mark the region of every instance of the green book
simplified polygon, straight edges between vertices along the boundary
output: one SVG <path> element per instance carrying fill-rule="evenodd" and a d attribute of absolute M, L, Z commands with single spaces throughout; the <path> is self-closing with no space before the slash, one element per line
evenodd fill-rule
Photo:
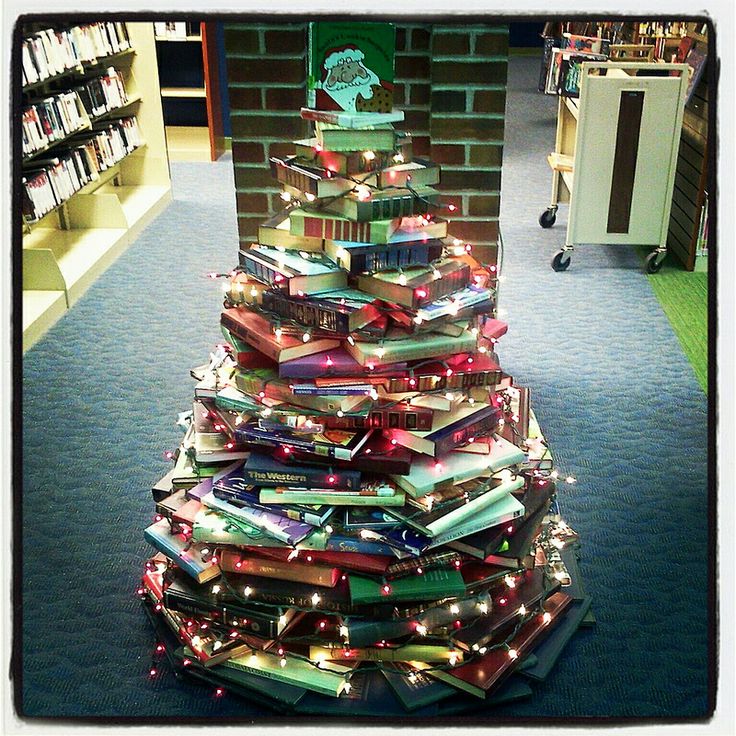
<path fill-rule="evenodd" d="M 348 576 L 351 601 L 354 605 L 392 601 L 409 601 L 428 600 L 452 597 L 459 597 L 465 595 L 466 588 L 461 572 L 455 569 L 439 569 L 429 571 L 423 574 L 402 578 L 386 583 L 352 574 Z"/>
<path fill-rule="evenodd" d="M 444 356 L 475 351 L 478 338 L 465 328 L 460 336 L 445 335 L 434 333 L 426 333 L 404 339 L 391 340 L 390 337 L 381 343 L 356 342 L 345 342 L 342 347 L 359 363 L 364 367 L 370 363 L 376 366 L 385 364 L 432 358 L 439 355 Z"/>
<path fill-rule="evenodd" d="M 395 39 L 395 27 L 391 23 L 318 21 L 309 24 L 307 96 L 308 107 L 318 110 L 388 113 L 393 109 L 393 98 Z"/>
<path fill-rule="evenodd" d="M 359 242 L 380 243 L 384 244 L 388 243 L 393 233 L 399 229 L 402 222 L 401 218 L 386 219 L 363 222 L 356 222 L 334 214 L 319 211 L 297 208 L 290 211 L 290 231 L 291 235 Z"/>
<path fill-rule="evenodd" d="M 365 491 L 338 491 L 332 492 L 328 490 L 320 491 L 319 489 L 309 490 L 282 488 L 261 488 L 259 496 L 260 502 L 266 504 L 294 504 L 348 506 L 370 506 L 393 507 L 403 506 L 406 500 L 404 491 L 388 486 L 381 486 L 378 490 L 386 489 L 387 495 L 380 495 L 375 490 Z M 390 496 L 387 491 L 391 491 Z"/>
<path fill-rule="evenodd" d="M 286 653 L 282 656 L 254 650 L 251 653 L 227 660 L 222 666 L 297 686 L 329 696 L 337 697 L 345 690 L 350 674 L 355 667 L 331 663 L 328 668 L 321 669 L 306 660 Z"/>

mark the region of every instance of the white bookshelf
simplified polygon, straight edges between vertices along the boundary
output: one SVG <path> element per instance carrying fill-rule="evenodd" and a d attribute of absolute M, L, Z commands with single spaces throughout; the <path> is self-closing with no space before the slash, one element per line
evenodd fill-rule
<path fill-rule="evenodd" d="M 166 207 L 171 198 L 171 189 L 159 85 L 153 27 L 151 23 L 134 22 L 126 23 L 133 51 L 109 57 L 108 66 L 113 65 L 123 73 L 129 99 L 124 107 L 93 118 L 90 122 L 129 115 L 136 115 L 144 143 L 61 205 L 36 222 L 24 226 L 23 241 L 23 350 L 27 350 L 83 295 L 86 290 L 133 241 L 147 224 Z M 101 71 L 96 67 L 69 76 L 71 86 Z M 33 95 L 42 96 L 50 80 L 32 87 Z"/>

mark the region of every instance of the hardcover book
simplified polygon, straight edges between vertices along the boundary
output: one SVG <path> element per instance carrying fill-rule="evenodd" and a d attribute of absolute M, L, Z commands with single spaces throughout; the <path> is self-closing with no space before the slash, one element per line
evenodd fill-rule
<path fill-rule="evenodd" d="M 441 239 L 412 240 L 404 241 L 395 239 L 402 231 L 397 231 L 389 243 L 381 244 L 328 240 L 324 241 L 324 253 L 351 275 L 374 272 L 389 269 L 405 268 L 411 265 L 426 265 L 440 258 L 445 247 Z"/>
<path fill-rule="evenodd" d="M 391 151 L 372 151 L 373 155 L 366 156 L 366 151 L 362 149 L 357 151 L 347 152 L 331 151 L 320 146 L 315 138 L 294 141 L 295 150 L 297 161 L 314 167 L 318 167 L 339 176 L 352 177 L 358 176 L 412 160 L 412 139 L 410 135 L 399 131 L 395 131 L 395 149 Z"/>
<path fill-rule="evenodd" d="M 319 121 L 315 122 L 315 136 L 319 145 L 328 150 L 339 152 L 350 152 L 358 150 L 385 151 L 394 151 L 396 142 L 393 125 L 389 123 L 377 124 L 357 130 L 342 127 L 334 124 Z"/>
<path fill-rule="evenodd" d="M 270 455 L 253 452 L 237 474 L 244 484 L 251 484 L 261 487 L 276 487 L 325 488 L 333 485 L 338 488 L 354 490 L 360 487 L 361 475 L 359 471 L 348 469 L 333 469 L 304 465 L 300 466 L 286 465 L 280 462 Z"/>
<path fill-rule="evenodd" d="M 374 112 L 333 112 L 302 107 L 299 112 L 302 119 L 333 124 L 348 129 L 361 129 L 387 123 L 400 122 L 404 120 L 404 112 L 399 110 L 384 113 Z"/>
<path fill-rule="evenodd" d="M 258 241 L 260 245 L 282 248 L 289 250 L 303 250 L 309 252 L 321 252 L 323 248 L 323 239 L 319 237 L 300 236 L 291 234 L 290 209 L 285 209 L 259 225 L 258 232 Z"/>
<path fill-rule="evenodd" d="M 394 26 L 388 23 L 342 22 L 320 21 L 309 24 L 307 96 L 309 107 L 319 110 L 331 110 L 356 112 L 390 113 L 393 107 L 395 32 Z"/>
<path fill-rule="evenodd" d="M 320 203 L 321 211 L 333 213 L 359 223 L 424 214 L 428 213 L 439 201 L 439 192 L 429 187 L 419 187 L 412 189 L 396 188 L 370 191 L 367 187 L 359 187 L 339 197 Z"/>
<path fill-rule="evenodd" d="M 337 215 L 310 210 L 309 211 L 298 208 L 290 211 L 290 231 L 292 235 L 339 240 L 362 242 L 388 243 L 392 234 L 400 228 L 401 222 L 400 218 L 385 219 L 366 222 L 356 222 Z"/>

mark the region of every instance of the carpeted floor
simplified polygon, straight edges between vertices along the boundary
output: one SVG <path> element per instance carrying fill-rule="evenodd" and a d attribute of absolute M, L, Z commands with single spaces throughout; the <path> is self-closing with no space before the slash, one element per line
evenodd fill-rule
<path fill-rule="evenodd" d="M 554 136 L 555 101 L 535 93 L 536 59 L 512 59 L 503 180 L 503 229 L 506 246 L 502 304 L 511 328 L 500 349 L 505 368 L 533 390 L 534 406 L 562 471 L 578 477 L 578 484 L 561 492 L 561 506 L 583 540 L 582 568 L 599 626 L 576 635 L 547 683 L 535 687 L 535 698 L 492 711 L 503 716 L 699 716 L 707 707 L 706 405 L 694 374 L 633 250 L 601 247 L 580 248 L 568 273 L 555 274 L 547 263 L 564 238 L 565 212 L 552 230 L 540 230 L 536 218 L 547 202 L 549 179 L 545 158 Z M 162 453 L 180 440 L 174 417 L 190 403 L 193 385 L 187 369 L 201 363 L 218 337 L 219 287 L 204 277 L 207 271 L 228 269 L 236 260 L 237 242 L 231 165 L 227 163 L 172 165 L 175 201 L 24 359 L 23 598 L 23 710 L 28 716 L 253 716 L 259 710 L 234 698 L 214 699 L 207 690 L 164 674 L 152 682 L 146 678 L 154 640 L 134 592 L 147 548 L 141 533 L 153 514 L 149 486 L 168 469 Z"/>

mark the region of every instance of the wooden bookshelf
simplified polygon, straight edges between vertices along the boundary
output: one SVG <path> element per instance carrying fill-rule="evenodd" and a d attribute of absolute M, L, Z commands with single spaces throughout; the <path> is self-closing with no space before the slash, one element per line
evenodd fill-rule
<path fill-rule="evenodd" d="M 220 99 L 220 75 L 217 51 L 216 24 L 212 22 L 200 22 L 200 34 L 190 33 L 184 37 L 170 36 L 157 36 L 156 41 L 159 52 L 159 74 L 162 80 L 161 94 L 164 101 L 164 116 L 169 157 L 173 160 L 216 160 L 226 151 Z"/>
<path fill-rule="evenodd" d="M 23 350 L 27 350 L 73 305 L 99 276 L 133 241 L 141 231 L 171 200 L 171 189 L 156 62 L 156 54 L 152 23 L 127 23 L 132 49 L 24 88 L 24 93 L 34 98 L 65 89 L 59 82 L 68 79 L 75 84 L 112 65 L 122 72 L 129 100 L 123 107 L 93 117 L 89 123 L 131 115 L 136 116 L 144 142 L 120 161 L 100 174 L 99 179 L 89 183 L 63 203 L 36 221 L 23 223 Z M 62 144 L 59 140 L 51 148 Z"/>

